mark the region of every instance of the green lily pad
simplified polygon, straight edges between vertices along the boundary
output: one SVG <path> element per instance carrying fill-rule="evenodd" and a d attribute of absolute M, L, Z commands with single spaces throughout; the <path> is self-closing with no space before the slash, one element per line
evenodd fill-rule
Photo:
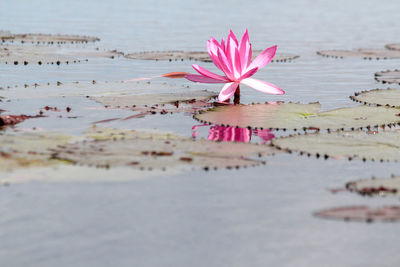
<path fill-rule="evenodd" d="M 50 150 L 72 141 L 74 137 L 55 133 L 45 132 L 47 133 L 25 133 L 17 135 L 0 135 L 0 171 L 7 171 L 19 168 L 49 166 L 66 162 L 61 161 L 50 158 L 52 153 Z"/>
<path fill-rule="evenodd" d="M 103 129 L 95 128 L 85 134 L 93 140 L 91 141 L 85 141 L 72 144 L 54 149 L 53 157 L 57 159 L 69 161 L 76 164 L 106 168 L 113 167 L 129 166 L 135 169 L 145 170 L 175 168 L 202 168 L 206 170 L 221 168 L 237 168 L 262 164 L 265 162 L 252 158 L 262 155 L 266 155 L 273 154 L 276 150 L 270 146 L 241 143 L 213 142 L 204 140 L 195 141 L 176 136 L 166 133 L 156 133 L 146 132 Z"/>
<path fill-rule="evenodd" d="M 177 51 L 148 51 L 144 52 L 132 53 L 125 55 L 125 57 L 130 59 L 147 60 L 156 60 L 156 61 L 160 60 L 177 61 L 190 60 L 206 62 L 212 62 L 207 52 L 199 51 L 181 51 L 175 50 Z M 296 55 L 286 54 L 282 54 L 280 55 L 276 55 L 271 62 L 282 62 L 291 61 L 300 57 Z M 263 51 L 259 50 L 257 51 L 253 51 L 255 56 L 253 58 L 257 55 Z"/>
<path fill-rule="evenodd" d="M 78 63 L 84 61 L 94 58 L 115 58 L 124 54 L 115 50 L 111 51 L 105 51 L 92 49 L 78 48 L 63 48 L 44 46 L 29 46 L 7 45 L 2 45 L 0 48 L 0 62 L 7 64 L 18 65 L 38 64 L 39 65 L 54 65 Z"/>
<path fill-rule="evenodd" d="M 385 206 L 376 208 L 372 208 L 367 206 L 346 206 L 342 207 L 337 207 L 319 211 L 314 213 L 314 215 L 321 218 L 341 220 L 348 221 L 361 221 L 370 223 L 373 222 L 395 222 L 400 221 L 400 206 Z"/>
<path fill-rule="evenodd" d="M 204 123 L 216 124 L 226 126 L 232 126 L 253 128 L 282 130 L 291 129 L 297 130 L 300 129 L 328 130 L 361 129 L 365 127 L 377 127 L 380 125 L 391 125 L 400 122 L 400 117 L 395 115 L 399 114 L 399 110 L 393 108 L 360 106 L 347 108 L 342 108 L 323 112 L 319 112 L 320 108 L 320 103 L 301 104 L 295 103 L 267 103 L 265 104 L 239 105 L 229 105 L 216 107 L 204 112 L 195 115 L 194 118 Z"/>
<path fill-rule="evenodd" d="M 390 50 L 393 50 L 400 51 L 400 43 L 391 43 L 393 44 L 388 44 L 384 47 Z"/>
<path fill-rule="evenodd" d="M 372 131 L 367 132 L 361 131 L 353 131 L 351 132 L 337 132 L 325 134 L 320 133 L 301 135 L 293 135 L 272 140 L 272 145 L 280 149 L 285 150 L 290 152 L 294 151 L 298 152 L 302 155 L 314 155 L 318 157 L 339 159 L 344 158 L 351 160 L 355 159 L 364 161 L 368 160 L 375 161 L 400 161 L 400 133 L 396 131 L 384 131 L 380 132 Z"/>
<path fill-rule="evenodd" d="M 62 44 L 71 43 L 71 44 L 76 43 L 86 43 L 100 41 L 100 39 L 96 37 L 77 35 L 53 34 L 40 34 L 42 33 L 37 34 L 33 33 L 19 34 L 13 34 L 7 31 L 0 31 L 0 39 L 3 43 L 6 42 L 12 43 L 15 42 L 25 43 L 40 44 L 58 44 L 58 45 Z"/>
<path fill-rule="evenodd" d="M 380 89 L 368 90 L 360 92 L 355 93 L 355 95 L 350 97 L 353 101 L 365 104 L 366 105 L 382 106 L 386 106 L 395 108 L 399 108 L 400 106 L 400 90 L 398 89 L 389 88 L 387 89 Z"/>
<path fill-rule="evenodd" d="M 400 70 L 396 70 L 398 69 L 394 70 L 391 70 L 383 71 L 375 73 L 375 80 L 383 83 L 384 85 L 385 83 L 392 84 L 399 84 L 400 86 Z"/>
<path fill-rule="evenodd" d="M 369 195 L 367 196 L 379 195 L 384 196 L 397 194 L 400 190 L 400 176 L 393 176 L 390 178 L 386 178 L 378 179 L 374 177 L 370 179 L 364 179 L 350 182 L 346 184 L 346 188 L 350 191 L 356 192 L 362 195 Z"/>
<path fill-rule="evenodd" d="M 327 50 L 317 51 L 317 54 L 325 57 L 336 58 L 346 58 L 350 57 L 355 58 L 361 58 L 365 60 L 369 60 L 376 59 L 376 60 L 383 59 L 383 60 L 390 59 L 396 59 L 400 58 L 400 51 L 393 50 L 389 50 L 367 49 L 357 49 L 355 50 Z"/>

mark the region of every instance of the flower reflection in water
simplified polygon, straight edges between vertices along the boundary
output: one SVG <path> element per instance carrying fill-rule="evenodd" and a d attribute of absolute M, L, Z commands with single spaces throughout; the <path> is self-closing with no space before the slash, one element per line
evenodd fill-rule
<path fill-rule="evenodd" d="M 250 142 L 252 135 L 257 136 L 261 139 L 263 143 L 270 143 L 268 142 L 276 136 L 269 130 L 254 130 L 246 128 L 230 127 L 226 127 L 224 126 L 212 125 L 208 131 L 208 135 L 207 139 L 211 141 L 242 142 Z M 210 126 L 207 124 L 200 125 L 196 125 L 192 127 L 192 137 L 195 138 L 198 136 L 197 128 L 204 126 Z"/>

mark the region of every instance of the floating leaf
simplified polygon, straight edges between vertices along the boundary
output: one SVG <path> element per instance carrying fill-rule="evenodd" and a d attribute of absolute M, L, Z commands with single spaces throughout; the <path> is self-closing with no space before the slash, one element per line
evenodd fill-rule
<path fill-rule="evenodd" d="M 347 108 L 342 108 L 324 112 L 319 112 L 320 108 L 320 103 L 301 104 L 295 103 L 267 103 L 265 104 L 239 105 L 229 105 L 216 107 L 204 112 L 195 115 L 194 118 L 200 121 L 225 126 L 231 126 L 255 128 L 266 129 L 284 129 L 282 130 L 291 129 L 312 129 L 316 130 L 323 129 L 333 130 L 340 129 L 356 129 L 381 125 L 389 125 L 400 122 L 400 117 L 396 115 L 400 112 L 397 109 L 384 107 L 372 107 L 362 106 Z"/>
<path fill-rule="evenodd" d="M 367 49 L 357 49 L 355 50 L 328 50 L 318 51 L 317 54 L 325 57 L 338 58 L 344 58 L 351 57 L 362 58 L 365 60 L 370 60 L 375 59 L 377 60 L 382 59 L 386 60 L 387 59 L 396 59 L 400 58 L 400 51 L 390 50 Z"/>
<path fill-rule="evenodd" d="M 390 50 L 393 50 L 400 51 L 400 43 L 391 43 L 393 44 L 388 44 L 384 47 Z"/>
<path fill-rule="evenodd" d="M 374 177 L 371 179 L 364 179 L 350 182 L 346 184 L 347 190 L 356 192 L 362 195 L 370 195 L 368 196 L 377 195 L 383 195 L 385 196 L 389 194 L 397 194 L 400 190 L 400 176 L 392 176 L 391 178 L 381 179 L 377 179 Z"/>
<path fill-rule="evenodd" d="M 103 51 L 91 49 L 75 48 L 63 48 L 43 46 L 27 46 L 7 45 L 5 46 L 0 46 L 0 62 L 7 64 L 12 64 L 16 65 L 20 64 L 25 65 L 32 64 L 45 65 L 43 64 L 59 65 L 63 63 L 67 64 L 72 63 L 77 63 L 83 61 L 87 61 L 92 58 L 114 58 L 123 54 L 115 50 L 111 51 Z"/>
<path fill-rule="evenodd" d="M 398 89 L 389 88 L 387 89 L 377 89 L 364 91 L 355 93 L 355 95 L 350 97 L 352 100 L 366 105 L 385 106 L 396 108 L 400 107 L 400 90 Z"/>
<path fill-rule="evenodd" d="M 93 137 L 93 141 L 80 142 L 55 149 L 53 156 L 58 159 L 65 160 L 78 164 L 100 167 L 106 167 L 129 166 L 136 169 L 145 170 L 174 168 L 185 167 L 199 167 L 206 170 L 210 169 L 225 168 L 237 168 L 262 164 L 262 161 L 252 159 L 250 158 L 262 155 L 273 154 L 275 150 L 269 146 L 239 143 L 212 142 L 204 140 L 195 141 L 175 136 L 170 134 L 115 130 L 94 128 L 93 130 L 88 132 L 86 136 Z"/>
<path fill-rule="evenodd" d="M 9 32 L 4 31 L 0 31 L 0 39 L 3 43 L 6 42 L 12 42 L 10 43 L 17 42 L 23 43 L 42 44 L 61 44 L 72 43 L 70 44 L 77 43 L 84 43 L 100 41 L 100 39 L 96 37 L 85 36 L 81 35 L 71 35 L 55 34 L 57 35 L 49 34 L 37 34 L 33 33 L 21 34 L 13 34 Z"/>
<path fill-rule="evenodd" d="M 400 86 L 400 70 L 396 70 L 391 70 L 383 71 L 375 73 L 375 80 L 376 80 L 383 83 L 383 84 L 387 83 L 392 84 L 399 84 Z"/>
<path fill-rule="evenodd" d="M 62 82 L 59 81 L 54 83 L 39 83 L 19 85 L 12 85 L 6 86 L 0 89 L 27 88 L 31 88 L 33 90 L 24 90 L 24 94 L 18 95 L 18 99 L 44 98 L 66 96 L 84 96 L 88 97 L 91 96 L 95 97 L 102 96 L 122 96 L 135 94 L 138 95 L 148 94 L 150 92 L 157 94 L 158 93 L 170 93 L 172 92 L 177 93 L 181 92 L 186 93 L 193 91 L 192 87 L 198 88 L 195 84 L 190 87 L 183 85 L 178 85 L 166 83 L 138 82 L 108 81 L 99 81 L 94 80 L 90 81 Z M 15 97 L 15 92 L 12 90 L 4 90 L 1 94 L 10 99 Z"/>
<path fill-rule="evenodd" d="M 366 161 L 366 160 L 379 161 L 400 161 L 400 133 L 393 131 L 387 131 L 379 132 L 371 131 L 370 132 L 356 131 L 352 132 L 337 132 L 326 134 L 321 133 L 301 135 L 293 135 L 272 140 L 273 146 L 291 152 L 296 151 L 309 156 L 314 155 L 318 157 L 329 158 L 348 158 L 349 160 L 356 159 Z"/>
<path fill-rule="evenodd" d="M 154 114 L 158 113 L 162 114 L 184 112 L 188 112 L 193 113 L 199 110 L 212 106 L 213 104 L 207 102 L 216 97 L 216 93 L 204 90 L 203 90 L 201 91 L 196 91 L 177 93 L 148 94 L 146 95 L 130 95 L 108 96 L 91 97 L 91 99 L 102 104 L 108 108 L 128 108 L 134 111 L 139 111 L 143 115 L 150 113 Z M 136 114 L 131 116 L 137 116 Z"/>
<path fill-rule="evenodd" d="M 133 53 L 125 55 L 125 57 L 130 59 L 149 60 L 164 60 L 175 61 L 192 60 L 206 62 L 212 62 L 207 52 L 195 51 L 152 51 L 146 52 Z M 298 58 L 300 56 L 287 54 L 283 54 L 281 55 L 276 55 L 271 62 L 282 62 L 291 61 Z M 254 52 L 255 56 L 253 58 L 258 54 L 263 52 L 259 50 Z"/>
<path fill-rule="evenodd" d="M 48 166 L 61 163 L 62 161 L 51 159 L 51 153 L 50 149 L 53 149 L 60 145 L 66 144 L 73 139 L 71 136 L 53 133 L 24 133 L 20 135 L 0 135 L 0 171 L 17 169 L 15 168 L 27 167 Z"/>
<path fill-rule="evenodd" d="M 328 219 L 335 219 L 349 221 L 357 221 L 372 222 L 376 221 L 385 222 L 394 222 L 400 220 L 400 206 L 385 206 L 378 208 L 372 208 L 365 206 L 343 206 L 345 207 L 340 207 L 323 210 L 314 213 L 315 216 Z"/>
<path fill-rule="evenodd" d="M 14 125 L 20 123 L 27 119 L 34 118 L 43 117 L 40 115 L 33 116 L 23 115 L 0 115 L 0 128 L 1 126 Z"/>

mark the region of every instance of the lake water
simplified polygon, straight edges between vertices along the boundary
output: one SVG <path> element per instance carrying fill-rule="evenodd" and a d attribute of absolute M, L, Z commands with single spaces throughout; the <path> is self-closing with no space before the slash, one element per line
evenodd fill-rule
<path fill-rule="evenodd" d="M 399 223 L 363 223 L 323 220 L 311 216 L 316 210 L 345 205 L 399 205 L 399 197 L 367 198 L 351 193 L 332 194 L 326 189 L 342 187 L 349 181 L 373 176 L 384 177 L 400 173 L 400 164 L 317 159 L 285 154 L 268 157 L 266 166 L 236 170 L 198 171 L 184 173 L 148 174 L 127 169 L 115 170 L 86 169 L 82 174 L 79 168 L 69 167 L 51 170 L 40 169 L 10 173 L 0 179 L 27 181 L 0 187 L 0 266 L 345 266 L 398 266 L 400 261 L 398 250 L 400 232 Z M 269 96 L 244 87 L 241 98 L 244 103 L 279 100 L 305 103 L 319 101 L 325 109 L 356 105 L 347 98 L 356 91 L 388 87 L 373 80 L 375 71 L 399 68 L 400 60 L 326 59 L 315 54 L 318 49 L 382 48 L 387 43 L 400 42 L 399 1 L 314 1 L 310 0 L 290 1 L 99 1 L 2 0 L 0 4 L 0 29 L 18 33 L 32 32 L 94 35 L 102 39 L 95 47 L 131 52 L 155 50 L 205 50 L 207 39 L 225 37 L 231 28 L 239 36 L 248 27 L 254 48 L 261 49 L 277 44 L 281 53 L 298 54 L 300 58 L 290 63 L 272 63 L 257 73 L 255 77 L 278 85 L 286 91 L 285 96 Z M 134 77 L 151 76 L 173 71 L 192 71 L 190 61 L 174 62 L 136 61 L 121 58 L 113 60 L 93 60 L 78 65 L 42 66 L 0 65 L 0 86 L 61 81 L 121 80 Z M 94 112 L 87 108 L 100 108 L 101 105 L 82 97 L 61 97 L 52 89 L 19 88 L 0 91 L 11 101 L 0 103 L 0 108 L 14 113 L 35 113 L 44 106 L 72 107 L 72 114 L 82 116 L 75 120 L 58 119 L 55 115 L 42 119 L 25 121 L 17 126 L 24 129 L 34 127 L 77 134 L 88 128 L 93 121 L 132 114 L 125 110 L 102 110 Z M 155 129 L 173 132 L 190 138 L 192 126 L 198 124 L 189 116 L 177 114 L 166 118 L 158 115 L 104 125 L 128 129 Z M 200 86 L 218 92 L 220 85 Z M 210 63 L 200 63 L 205 67 L 216 70 Z M 171 80 L 179 84 L 192 84 L 182 80 Z M 200 132 L 205 138 L 207 129 Z"/>

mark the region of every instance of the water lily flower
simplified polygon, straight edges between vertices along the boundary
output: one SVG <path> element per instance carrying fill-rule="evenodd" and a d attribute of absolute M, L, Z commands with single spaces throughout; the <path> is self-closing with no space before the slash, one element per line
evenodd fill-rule
<path fill-rule="evenodd" d="M 276 45 L 268 48 L 261 53 L 252 61 L 252 48 L 249 39 L 247 28 L 239 43 L 232 30 L 229 33 L 225 44 L 224 38 L 220 43 L 212 37 L 207 43 L 207 49 L 210 57 L 213 62 L 224 74 L 224 76 L 218 75 L 203 68 L 193 63 L 192 67 L 201 75 L 191 74 L 183 76 L 187 79 L 194 82 L 209 83 L 225 83 L 218 97 L 218 101 L 222 102 L 230 98 L 235 94 L 240 95 L 240 89 L 239 85 L 243 84 L 265 93 L 280 95 L 285 93 L 282 89 L 270 83 L 263 81 L 251 78 L 257 71 L 269 63 L 275 55 L 277 49 Z"/>

